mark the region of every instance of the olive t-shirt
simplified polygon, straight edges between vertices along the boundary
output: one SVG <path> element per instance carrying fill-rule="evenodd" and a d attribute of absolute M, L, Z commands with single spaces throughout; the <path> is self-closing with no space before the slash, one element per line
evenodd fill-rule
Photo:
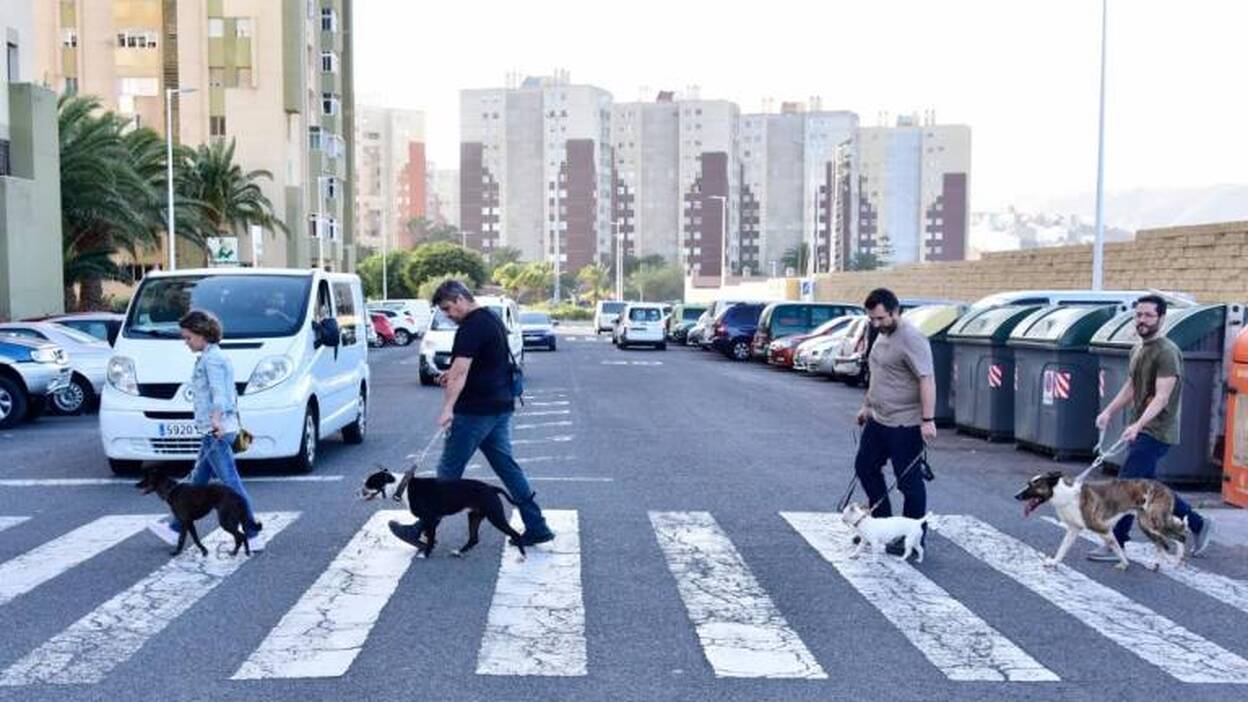
<path fill-rule="evenodd" d="M 1180 441 L 1180 416 L 1182 381 L 1182 358 L 1180 350 L 1174 342 L 1164 337 L 1155 337 L 1135 345 L 1130 356 L 1129 371 L 1133 389 L 1132 418 L 1135 422 L 1141 417 L 1156 393 L 1156 382 L 1158 378 L 1172 377 L 1178 380 L 1164 409 L 1141 430 L 1164 444 L 1175 445 Z"/>
<path fill-rule="evenodd" d="M 928 338 L 916 327 L 902 317 L 891 334 L 879 333 L 869 353 L 870 380 L 866 402 L 875 421 L 888 427 L 917 426 L 923 422 L 919 379 L 934 374 L 931 348 Z"/>

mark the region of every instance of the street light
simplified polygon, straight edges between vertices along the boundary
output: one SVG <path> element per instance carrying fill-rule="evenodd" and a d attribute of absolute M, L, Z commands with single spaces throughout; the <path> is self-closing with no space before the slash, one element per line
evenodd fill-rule
<path fill-rule="evenodd" d="M 173 144 L 172 100 L 174 95 L 192 94 L 197 89 L 189 88 L 167 88 L 165 92 L 166 128 L 167 194 L 168 263 L 168 267 L 171 271 L 176 269 L 175 248 L 175 240 L 176 220 L 174 208 Z"/>
<path fill-rule="evenodd" d="M 727 235 L 728 223 L 727 200 L 727 196 L 711 195 L 708 199 L 717 199 L 721 201 L 721 228 L 720 285 L 721 291 L 726 285 Z"/>
<path fill-rule="evenodd" d="M 1095 231 L 1093 255 L 1093 269 L 1092 290 L 1101 290 L 1103 286 L 1103 260 L 1104 226 L 1103 199 L 1104 164 L 1105 85 L 1106 75 L 1106 52 L 1107 0 L 1102 0 L 1102 26 L 1098 136 L 1098 162 L 1097 169 Z"/>

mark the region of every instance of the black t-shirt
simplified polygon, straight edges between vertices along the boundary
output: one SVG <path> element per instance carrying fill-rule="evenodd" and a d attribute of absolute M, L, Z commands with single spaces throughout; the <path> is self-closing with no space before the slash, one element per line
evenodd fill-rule
<path fill-rule="evenodd" d="M 514 402 L 511 390 L 510 357 L 507 337 L 501 321 L 487 308 L 481 307 L 469 314 L 460 324 L 456 333 L 451 357 L 472 359 L 464 387 L 454 407 L 454 412 L 472 415 L 500 414 L 514 411 Z"/>

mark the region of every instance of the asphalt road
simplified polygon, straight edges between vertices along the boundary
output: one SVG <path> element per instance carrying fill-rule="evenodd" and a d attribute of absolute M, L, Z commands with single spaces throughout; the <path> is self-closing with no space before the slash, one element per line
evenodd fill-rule
<path fill-rule="evenodd" d="M 464 516 L 444 521 L 439 549 L 426 561 L 389 537 L 384 526 L 395 503 L 361 503 L 352 493 L 376 462 L 399 466 L 431 437 L 440 391 L 417 385 L 415 347 L 374 352 L 371 433 L 362 447 L 326 440 L 314 481 L 294 481 L 267 466 L 249 467 L 250 490 L 273 535 L 266 551 L 250 559 L 186 552 L 176 560 L 141 526 L 164 505 L 110 478 L 92 418 L 50 418 L 0 434 L 0 691 L 0 700 L 613 699 L 827 700 L 1242 699 L 1248 690 L 1248 566 L 1241 552 L 1218 544 L 1184 571 L 1152 573 L 1137 565 L 1124 573 L 1082 558 L 1090 544 L 1080 543 L 1057 572 L 1038 566 L 1061 539 L 1046 507 L 1026 521 L 1011 496 L 1028 476 L 1053 465 L 1045 459 L 943 432 L 933 452 L 929 504 L 940 520 L 923 564 L 847 559 L 847 538 L 832 510 L 846 486 L 853 454 L 852 420 L 861 391 L 684 348 L 618 351 L 602 339 L 566 330 L 557 353 L 529 353 L 527 375 L 532 397 L 516 418 L 516 451 L 561 538 L 521 562 L 487 524 L 477 549 L 461 560 L 449 554 L 464 536 Z M 60 479 L 103 479 L 97 484 L 63 483 Z M 483 463 L 469 477 L 491 477 Z"/>

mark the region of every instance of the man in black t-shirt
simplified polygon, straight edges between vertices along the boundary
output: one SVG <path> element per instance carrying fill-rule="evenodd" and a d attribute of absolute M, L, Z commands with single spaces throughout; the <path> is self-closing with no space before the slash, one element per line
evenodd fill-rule
<path fill-rule="evenodd" d="M 480 449 L 516 503 L 525 526 L 522 539 L 525 546 L 548 542 L 554 538 L 540 510 L 524 473 L 512 455 L 511 437 L 514 400 L 512 389 L 512 360 L 505 327 L 493 312 L 477 304 L 472 294 L 462 282 L 451 280 L 439 285 L 433 297 L 433 304 L 459 325 L 453 345 L 451 367 L 438 378 L 444 389 L 443 407 L 437 421 L 439 429 L 448 431 L 437 472 L 438 480 L 460 479 L 472 455 Z M 420 526 L 390 522 L 391 531 L 401 539 L 415 545 L 420 536 Z"/>

